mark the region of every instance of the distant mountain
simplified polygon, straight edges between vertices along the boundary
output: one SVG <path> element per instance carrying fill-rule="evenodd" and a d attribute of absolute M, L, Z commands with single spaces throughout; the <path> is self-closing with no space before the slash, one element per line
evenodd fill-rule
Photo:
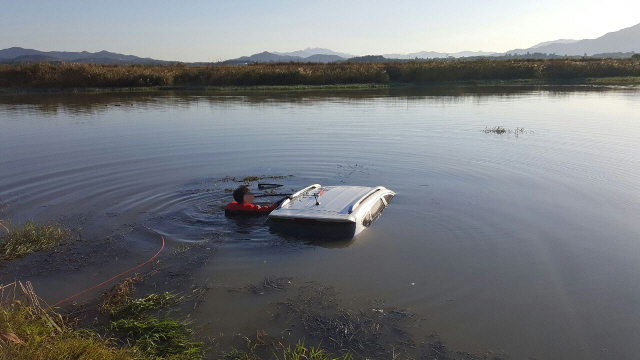
<path fill-rule="evenodd" d="M 561 55 L 580 56 L 586 54 L 590 56 L 603 53 L 634 52 L 640 52 L 640 24 L 617 31 L 608 33 L 595 39 L 590 39 L 568 42 L 557 41 L 546 44 L 542 43 L 530 48 L 524 49 L 515 49 L 507 52 L 507 54 L 525 54 L 528 52 L 536 52 Z"/>
<path fill-rule="evenodd" d="M 560 40 L 548 41 L 542 42 L 529 48 L 530 49 L 536 49 L 547 45 L 556 44 L 568 44 L 577 42 L 580 40 L 566 39 L 558 39 Z"/>
<path fill-rule="evenodd" d="M 272 62 L 313 62 L 326 63 L 342 61 L 363 62 L 371 62 L 371 56 L 359 57 L 343 53 L 338 53 L 328 49 L 316 48 L 306 48 L 308 49 L 285 53 L 263 52 L 249 56 L 245 56 L 238 58 L 225 61 L 224 64 L 242 64 Z M 455 53 L 444 53 L 423 51 L 422 52 L 407 54 L 396 54 L 374 55 L 378 60 L 383 59 L 387 60 L 398 59 L 413 59 L 446 58 L 450 56 L 457 57 L 480 56 L 487 56 L 496 54 L 489 52 L 481 52 L 466 51 Z"/>
<path fill-rule="evenodd" d="M 354 57 L 354 55 L 332 51 L 333 50 L 322 48 L 305 48 L 307 49 L 291 52 L 287 52 L 283 53 L 279 52 L 273 52 L 274 54 L 286 56 L 296 56 L 304 58 L 307 58 L 314 55 L 332 55 L 340 57 L 344 59 Z"/>
<path fill-rule="evenodd" d="M 50 56 L 44 55 L 22 55 L 14 58 L 6 62 L 60 62 L 60 60 L 56 58 Z M 0 61 L 4 60 L 6 59 L 0 59 Z"/>
<path fill-rule="evenodd" d="M 245 56 L 225 61 L 222 63 L 229 64 L 237 64 L 252 63 L 275 62 L 279 62 L 302 61 L 303 57 L 295 56 L 279 55 L 265 51 L 260 53 L 254 54 L 250 56 Z"/>
<path fill-rule="evenodd" d="M 415 52 L 417 53 L 402 54 L 394 53 L 381 55 L 388 59 L 421 59 L 442 58 L 453 57 L 458 58 L 462 57 L 483 56 L 489 56 L 497 54 L 493 52 L 475 51 L 465 51 L 453 53 L 446 53 L 430 51 Z"/>
<path fill-rule="evenodd" d="M 302 61 L 308 62 L 329 63 L 333 62 L 344 61 L 345 59 L 346 58 L 336 55 L 332 55 L 316 54 L 302 59 L 304 60 Z"/>
<path fill-rule="evenodd" d="M 257 63 L 280 62 L 309 62 L 326 63 L 346 60 L 345 58 L 335 55 L 316 54 L 305 57 L 287 55 L 283 55 L 267 52 L 260 53 L 249 56 L 245 56 L 238 58 L 229 60 L 222 62 L 225 64 L 240 64 Z"/>
<path fill-rule="evenodd" d="M 21 47 L 13 47 L 9 48 L 0 50 L 0 59 L 12 59 L 17 58 L 22 56 L 41 55 L 45 55 L 45 53 L 37 50 L 20 48 Z"/>
<path fill-rule="evenodd" d="M 34 62 L 38 61 L 59 62 L 61 61 L 87 63 L 106 64 L 150 64 L 171 63 L 163 61 L 147 58 L 143 58 L 132 55 L 127 55 L 109 52 L 104 50 L 99 52 L 93 53 L 85 51 L 77 52 L 51 51 L 47 52 L 30 49 L 26 49 L 18 47 L 7 48 L 0 50 L 0 61 L 5 62 Z"/>

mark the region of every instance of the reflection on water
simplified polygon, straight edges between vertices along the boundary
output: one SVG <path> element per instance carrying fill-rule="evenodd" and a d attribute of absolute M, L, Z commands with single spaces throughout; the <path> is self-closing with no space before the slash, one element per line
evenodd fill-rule
<path fill-rule="evenodd" d="M 640 266 L 640 184 L 637 180 L 640 169 L 640 93 L 634 88 L 600 87 L 464 87 L 460 86 L 335 92 L 199 93 L 20 94 L 0 95 L 0 216 L 19 222 L 31 218 L 42 221 L 79 219 L 86 240 L 103 241 L 108 236 L 132 254 L 114 257 L 110 268 L 99 262 L 83 270 L 32 278 L 43 297 L 59 298 L 118 271 L 157 250 L 157 238 L 140 229 L 142 223 L 167 236 L 166 260 L 177 245 L 204 243 L 219 247 L 209 263 L 189 271 L 193 282 L 215 281 L 221 287 L 214 289 L 194 315 L 210 335 L 240 328 L 247 332 L 274 327 L 267 316 L 257 315 L 266 304 L 227 295 L 225 288 L 258 282 L 266 276 L 283 276 L 335 286 L 343 301 L 360 306 L 375 298 L 414 312 L 426 320 L 410 332 L 419 342 L 435 330 L 452 348 L 467 351 L 502 349 L 516 358 L 614 359 L 635 357 L 640 351 L 636 339 L 640 329 L 640 288 L 636 285 Z M 291 176 L 279 181 L 287 191 L 311 184 L 385 186 L 398 193 L 379 221 L 351 242 L 311 242 L 270 233 L 264 218 L 225 219 L 223 209 L 237 183 L 225 177 L 246 175 Z M 482 132 L 495 127 L 527 130 L 517 135 Z"/>
<path fill-rule="evenodd" d="M 23 114 L 31 112 L 53 115 L 60 113 L 80 116 L 93 115 L 134 106 L 137 111 L 166 109 L 170 110 L 185 109 L 193 105 L 231 106 L 235 103 L 259 105 L 279 104 L 301 106 L 314 106 L 319 102 L 375 102 L 375 98 L 384 97 L 402 98 L 407 101 L 423 101 L 427 99 L 434 102 L 451 103 L 470 101 L 481 102 L 486 98 L 495 101 L 499 99 L 512 99 L 524 95 L 535 96 L 543 90 L 546 98 L 566 98 L 579 93 L 636 92 L 635 87 L 610 86 L 514 86 L 501 87 L 481 86 L 447 86 L 413 87 L 361 90 L 326 91 L 258 92 L 211 92 L 169 91 L 145 93 L 93 93 L 5 94 L 0 97 L 0 111 L 7 115 L 15 112 Z"/>

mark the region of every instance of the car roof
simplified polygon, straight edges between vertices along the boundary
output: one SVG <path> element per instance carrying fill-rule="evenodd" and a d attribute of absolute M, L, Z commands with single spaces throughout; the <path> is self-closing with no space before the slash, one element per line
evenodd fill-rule
<path fill-rule="evenodd" d="M 383 191 L 380 195 L 388 193 L 390 191 L 382 187 L 350 186 L 326 186 L 322 187 L 318 186 L 309 190 L 298 196 L 282 207 L 275 210 L 270 214 L 270 217 L 281 218 L 287 218 L 298 217 L 342 221 L 355 221 L 355 219 L 351 214 L 352 208 L 364 197 L 378 189 Z M 316 194 L 319 205 L 316 205 L 316 198 Z"/>
<path fill-rule="evenodd" d="M 308 192 L 308 193 L 293 200 L 287 209 L 292 209 L 319 210 L 345 214 L 349 212 L 350 207 L 368 193 L 375 189 L 375 187 L 353 186 L 327 186 Z M 314 194 L 318 194 L 318 201 L 321 205 L 316 205 L 316 199 Z"/>

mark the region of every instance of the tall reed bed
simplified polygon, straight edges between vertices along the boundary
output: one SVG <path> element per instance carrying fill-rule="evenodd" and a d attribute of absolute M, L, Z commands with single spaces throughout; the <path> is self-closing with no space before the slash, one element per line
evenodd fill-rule
<path fill-rule="evenodd" d="M 541 60 L 503 60 L 481 59 L 477 60 L 441 60 L 406 62 L 370 63 L 345 62 L 328 64 L 306 63 L 280 63 L 241 65 L 198 66 L 172 65 L 165 66 L 151 65 L 96 65 L 73 63 L 63 63 L 59 64 L 39 63 L 8 65 L 0 65 L 0 88 L 63 88 L 181 86 L 253 86 L 276 85 L 315 85 L 403 83 L 429 83 L 463 81 L 483 81 L 524 79 L 555 80 L 612 77 L 640 77 L 640 62 L 634 59 L 563 59 Z"/>
<path fill-rule="evenodd" d="M 385 64 L 385 70 L 389 75 L 391 81 L 412 83 L 433 82 L 502 80 L 529 79 L 554 80 L 561 80 L 606 77 L 640 76 L 640 62 L 628 59 L 564 59 L 542 60 L 498 60 L 482 59 L 470 61 L 459 60 L 455 61 L 430 61 L 426 62 L 390 63 Z"/>

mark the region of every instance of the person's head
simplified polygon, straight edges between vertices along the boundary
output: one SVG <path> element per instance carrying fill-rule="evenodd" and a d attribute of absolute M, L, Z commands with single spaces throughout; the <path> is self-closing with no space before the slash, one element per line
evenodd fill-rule
<path fill-rule="evenodd" d="M 236 202 L 240 204 L 245 203 L 249 204 L 253 203 L 253 202 L 255 198 L 253 194 L 251 192 L 248 187 L 243 185 L 243 186 L 238 187 L 233 193 L 233 197 Z"/>

